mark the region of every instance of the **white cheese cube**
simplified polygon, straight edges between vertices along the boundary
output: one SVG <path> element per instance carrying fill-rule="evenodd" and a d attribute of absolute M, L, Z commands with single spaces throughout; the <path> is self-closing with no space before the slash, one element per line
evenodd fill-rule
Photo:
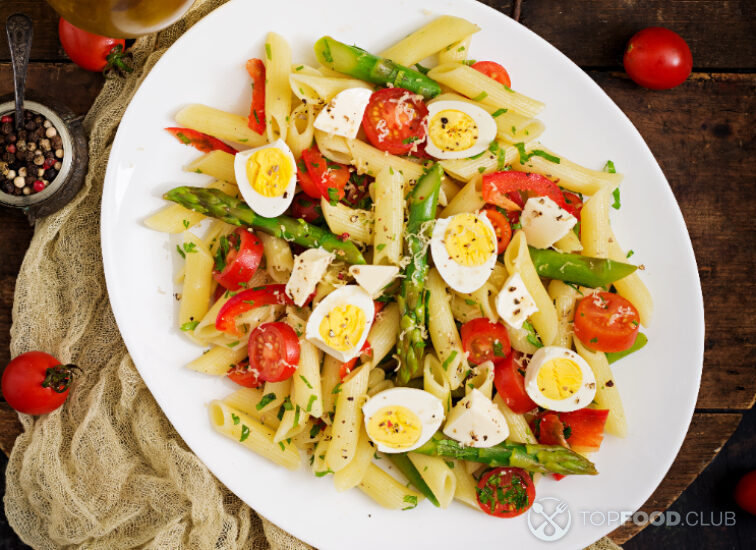
<path fill-rule="evenodd" d="M 334 253 L 326 251 L 321 248 L 314 248 L 305 251 L 294 258 L 294 263 L 291 276 L 286 285 L 285 292 L 292 299 L 296 305 L 300 307 L 304 305 L 307 299 L 315 290 L 317 285 L 320 281 L 329 265 L 335 256 Z"/>
<path fill-rule="evenodd" d="M 325 132 L 345 137 L 354 140 L 360 127 L 366 107 L 372 94 L 371 90 L 363 88 L 349 88 L 337 94 L 318 115 L 314 123 L 314 127 Z"/>
<path fill-rule="evenodd" d="M 375 299 L 381 295 L 386 287 L 396 278 L 399 273 L 399 268 L 396 266 L 372 265 L 353 265 L 349 267 L 349 272 L 360 286 L 370 294 L 371 298 Z"/>
<path fill-rule="evenodd" d="M 526 203 L 520 218 L 520 222 L 528 244 L 536 248 L 548 248 L 567 234 L 577 223 L 577 219 L 571 214 L 559 206 L 550 197 L 543 196 L 539 197 L 531 197 Z"/>
<path fill-rule="evenodd" d="M 449 413 L 442 432 L 449 437 L 467 446 L 483 448 L 495 445 L 505 440 L 510 433 L 506 419 L 497 407 L 480 390 L 474 389 L 456 404 Z"/>
<path fill-rule="evenodd" d="M 513 328 L 518 329 L 522 328 L 524 322 L 529 316 L 538 311 L 538 307 L 533 299 L 519 273 L 514 273 L 506 281 L 496 298 L 496 308 L 499 315 L 505 322 Z"/>

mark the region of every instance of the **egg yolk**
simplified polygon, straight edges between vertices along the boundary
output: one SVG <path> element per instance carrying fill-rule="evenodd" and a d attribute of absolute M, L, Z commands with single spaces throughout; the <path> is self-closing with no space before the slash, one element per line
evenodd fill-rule
<path fill-rule="evenodd" d="M 438 112 L 429 122 L 428 135 L 436 147 L 444 151 L 463 151 L 472 147 L 478 139 L 479 132 L 478 127 L 473 118 L 464 112 L 457 110 L 445 110 Z"/>
<path fill-rule="evenodd" d="M 366 320 L 365 315 L 362 309 L 356 306 L 349 304 L 334 307 L 329 313 L 325 315 L 319 326 L 319 332 L 325 344 L 338 351 L 346 351 L 353 348 L 358 344 L 366 325 Z"/>
<path fill-rule="evenodd" d="M 247 161 L 246 168 L 247 179 L 254 190 L 266 197 L 278 197 L 284 193 L 293 175 L 293 167 L 289 158 L 280 150 L 274 147 L 270 147 L 253 153 Z"/>
<path fill-rule="evenodd" d="M 422 424 L 419 417 L 410 410 L 402 406 L 393 405 L 380 408 L 369 420 L 367 430 L 370 439 L 393 449 L 402 449 L 411 447 L 420 439 L 422 432 Z"/>
<path fill-rule="evenodd" d="M 538 387 L 543 395 L 549 399 L 558 400 L 562 400 L 567 398 L 577 392 L 582 382 L 582 372 L 579 366 L 572 360 L 565 358 L 556 358 L 546 362 L 538 371 L 537 380 Z"/>
<path fill-rule="evenodd" d="M 447 253 L 457 263 L 464 266 L 481 266 L 495 253 L 495 239 L 490 230 L 478 216 L 468 213 L 455 215 L 450 221 L 444 237 L 444 241 Z"/>

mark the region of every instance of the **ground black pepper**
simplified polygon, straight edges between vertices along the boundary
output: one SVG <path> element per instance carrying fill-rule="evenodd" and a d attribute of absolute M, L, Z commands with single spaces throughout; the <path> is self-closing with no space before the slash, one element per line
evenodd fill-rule
<path fill-rule="evenodd" d="M 23 129 L 15 131 L 15 113 L 9 113 L 0 117 L 0 191 L 14 195 L 30 195 L 44 190 L 55 178 L 61 169 L 64 153 L 62 140 L 53 124 L 43 116 L 25 109 Z"/>

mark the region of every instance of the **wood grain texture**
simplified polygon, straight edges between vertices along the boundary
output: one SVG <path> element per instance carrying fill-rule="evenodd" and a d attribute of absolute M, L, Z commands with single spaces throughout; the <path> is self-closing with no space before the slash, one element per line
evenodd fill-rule
<path fill-rule="evenodd" d="M 34 34 L 31 55 L 31 61 L 58 61 L 68 59 L 58 39 L 58 22 L 59 18 L 53 9 L 43 0 L 1 0 L 0 5 L 0 21 L 4 27 L 4 22 L 9 15 L 16 13 L 23 13 L 32 19 L 34 26 Z M 0 61 L 9 61 L 10 55 L 4 30 L 0 42 Z"/>
<path fill-rule="evenodd" d="M 70 63 L 44 63 L 31 63 L 27 71 L 26 94 L 30 99 L 53 97 L 60 103 L 67 105 L 74 113 L 82 115 L 86 114 L 102 86 L 104 78 L 101 74 L 85 71 Z M 12 74 L 11 64 L 0 62 L 0 96 L 13 93 Z"/>
<path fill-rule="evenodd" d="M 523 0 L 520 22 L 547 40 L 582 67 L 621 67 L 624 49 L 628 41 L 635 32 L 649 26 L 664 26 L 680 34 L 688 43 L 693 56 L 694 69 L 700 71 L 746 69 L 753 68 L 756 57 L 756 4 L 751 0 L 629 0 L 617 1 L 595 0 L 572 0 L 568 2 L 557 2 L 553 0 Z M 511 14 L 512 0 L 481 0 L 506 14 Z"/>
<path fill-rule="evenodd" d="M 697 413 L 693 417 L 688 434 L 675 461 L 662 482 L 652 495 L 640 509 L 647 513 L 666 510 L 714 458 L 740 422 L 741 413 Z M 637 525 L 629 521 L 608 535 L 616 544 L 622 544 L 643 529 L 646 525 Z"/>
<path fill-rule="evenodd" d="M 22 433 L 23 429 L 18 417 L 18 413 L 14 410 L 5 402 L 0 402 L 0 450 L 8 457 L 15 441 L 16 437 Z"/>

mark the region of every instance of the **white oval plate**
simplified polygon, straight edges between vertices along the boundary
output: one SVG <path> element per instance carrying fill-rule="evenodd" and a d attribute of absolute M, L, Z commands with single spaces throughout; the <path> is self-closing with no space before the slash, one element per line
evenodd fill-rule
<path fill-rule="evenodd" d="M 424 548 L 489 547 L 506 541 L 508 547 L 581 548 L 617 527 L 620 521 L 609 512 L 635 511 L 657 487 L 678 452 L 694 409 L 702 365 L 704 327 L 702 297 L 692 248 L 681 213 L 665 178 L 641 136 L 615 104 L 584 72 L 548 43 L 501 13 L 473 1 L 389 0 L 378 2 L 281 0 L 263 4 L 238 0 L 226 4 L 188 30 L 153 68 L 125 112 L 111 152 L 102 205 L 102 241 L 105 272 L 113 310 L 127 347 L 148 387 L 186 443 L 224 484 L 262 515 L 299 538 L 321 549 Z M 558 497 L 570 504 L 571 530 L 559 542 L 541 543 L 528 530 L 526 516 L 508 520 L 496 519 L 455 502 L 444 512 L 424 501 L 415 511 L 383 511 L 358 490 L 336 493 L 331 478 L 315 478 L 303 468 L 296 473 L 280 468 L 212 430 L 205 404 L 234 390 L 233 383 L 183 368 L 203 350 L 188 342 L 177 328 L 173 278 L 177 269 L 176 239 L 149 230 L 141 222 L 164 205 L 160 194 L 179 184 L 207 184 L 206 176 L 184 173 L 182 167 L 198 156 L 192 148 L 179 146 L 162 128 L 174 125 L 173 114 L 186 103 L 202 103 L 246 115 L 249 108 L 249 82 L 243 65 L 248 58 L 261 56 L 265 34 L 272 30 L 288 38 L 295 62 L 315 63 L 312 44 L 324 33 L 377 52 L 444 12 L 476 22 L 483 30 L 474 36 L 470 58 L 499 60 L 507 67 L 517 90 L 547 103 L 541 118 L 548 128 L 541 141 L 569 159 L 599 169 L 611 158 L 624 175 L 621 210 L 611 212 L 620 243 L 636 251 L 633 260 L 648 266 L 642 275 L 653 295 L 657 309 L 646 348 L 614 366 L 630 430 L 624 441 L 608 435 L 595 459 L 600 475 L 539 482 L 538 496 Z"/>

